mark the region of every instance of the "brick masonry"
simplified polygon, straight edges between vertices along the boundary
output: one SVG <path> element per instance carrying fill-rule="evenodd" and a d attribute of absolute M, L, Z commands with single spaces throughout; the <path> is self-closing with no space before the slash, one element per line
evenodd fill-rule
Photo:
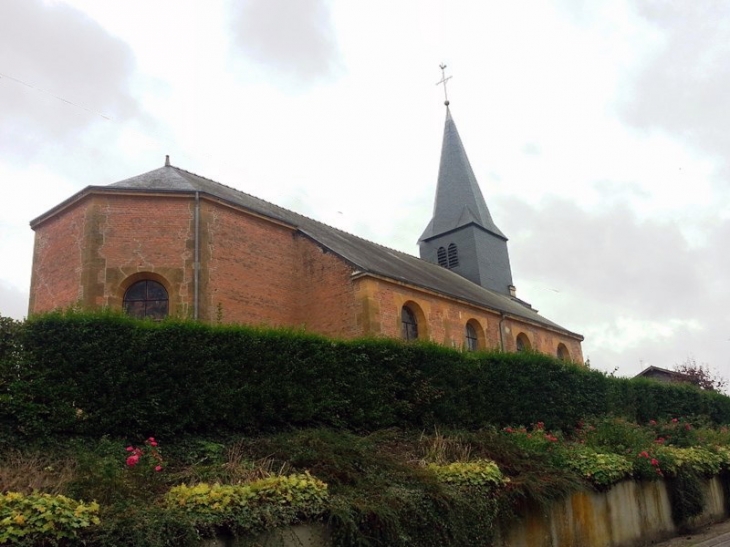
<path fill-rule="evenodd" d="M 406 304 L 415 310 L 419 325 L 419 337 L 454 347 L 464 347 L 466 322 L 475 326 L 480 347 L 515 351 L 517 335 L 524 335 L 532 349 L 555 355 L 559 344 L 563 344 L 572 360 L 582 362 L 580 341 L 562 333 L 510 317 L 407 284 L 356 272 L 353 266 L 292 227 L 202 196 L 197 203 L 194 194 L 147 194 L 92 192 L 33 226 L 36 231 L 30 305 L 30 314 L 75 305 L 120 309 L 126 289 L 138 279 L 153 279 L 163 284 L 169 293 L 171 316 L 193 317 L 194 303 L 195 211 L 199 210 L 199 317 L 204 321 L 294 327 L 338 338 L 364 336 L 401 337 L 400 310 Z"/>

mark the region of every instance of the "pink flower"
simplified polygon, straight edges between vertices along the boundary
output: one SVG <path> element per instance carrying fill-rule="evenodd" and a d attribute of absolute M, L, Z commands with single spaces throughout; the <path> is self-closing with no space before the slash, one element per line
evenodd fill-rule
<path fill-rule="evenodd" d="M 155 447 L 159 444 L 155 441 L 149 441 L 150 446 Z"/>
<path fill-rule="evenodd" d="M 126 451 L 129 452 L 131 452 L 135 450 L 134 447 L 130 446 L 128 446 L 127 448 L 126 446 Z"/>
<path fill-rule="evenodd" d="M 643 452 L 639 453 L 639 457 L 648 458 L 649 458 L 649 455 L 647 451 L 641 451 Z"/>
<path fill-rule="evenodd" d="M 150 443 L 155 442 L 155 438 L 153 437 L 149 437 L 148 440 Z"/>
<path fill-rule="evenodd" d="M 678 421 L 678 419 L 676 418 L 674 418 L 670 421 L 673 423 L 677 423 Z"/>
<path fill-rule="evenodd" d="M 126 464 L 131 467 L 135 466 L 139 461 L 140 457 L 139 455 L 135 454 L 133 454 L 126 459 Z"/>
<path fill-rule="evenodd" d="M 158 472 L 162 471 L 162 466 L 158 465 L 155 467 L 155 471 Z"/>
<path fill-rule="evenodd" d="M 657 466 L 659 465 L 659 461 L 657 459 L 653 458 L 652 458 L 650 463 L 651 463 L 652 466 Z"/>

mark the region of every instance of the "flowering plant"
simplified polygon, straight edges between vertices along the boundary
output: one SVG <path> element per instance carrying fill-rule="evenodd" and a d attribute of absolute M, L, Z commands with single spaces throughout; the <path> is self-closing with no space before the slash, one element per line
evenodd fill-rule
<path fill-rule="evenodd" d="M 126 465 L 130 468 L 137 466 L 141 463 L 143 467 L 154 469 L 155 473 L 163 470 L 163 459 L 160 451 L 158 447 L 158 443 L 154 437 L 149 437 L 145 442 L 145 448 L 139 448 L 131 445 L 126 448 L 126 452 L 130 454 L 126 459 Z"/>

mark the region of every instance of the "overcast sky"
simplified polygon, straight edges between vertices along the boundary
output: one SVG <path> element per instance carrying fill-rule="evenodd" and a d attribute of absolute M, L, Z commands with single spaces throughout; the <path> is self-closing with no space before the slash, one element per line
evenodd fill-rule
<path fill-rule="evenodd" d="M 209 0 L 204 3 L 191 0 L 0 0 L 0 315 L 22 318 L 27 312 L 33 241 L 29 221 L 87 185 L 109 184 L 162 166 L 167 153 L 174 164 L 387 246 L 413 254 L 432 211 L 445 113 L 438 64 L 446 62 L 452 113 L 495 223 L 507 235 L 517 293 L 549 318 L 586 337 L 583 348 L 593 367 L 627 377 L 650 365 L 668 368 L 692 358 L 730 378 L 730 332 L 727 325 L 730 224 L 730 3 L 722 1 L 534 0 L 485 1 L 431 0 Z"/>

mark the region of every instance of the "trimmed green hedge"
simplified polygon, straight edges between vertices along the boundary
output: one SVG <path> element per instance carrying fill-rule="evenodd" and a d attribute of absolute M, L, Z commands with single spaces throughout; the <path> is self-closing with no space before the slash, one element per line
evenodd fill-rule
<path fill-rule="evenodd" d="M 537 353 L 464 353 L 433 344 L 408 344 L 386 339 L 335 341 L 300 332 L 233 326 L 214 326 L 192 322 L 142 322 L 112 313 L 68 313 L 50 313 L 13 326 L 14 351 L 0 355 L 0 421 L 5 435 L 47 438 L 61 434 L 169 436 L 182 433 L 264 432 L 319 424 L 366 432 L 394 426 L 427 427 L 435 424 L 474 429 L 490 424 L 500 425 L 544 422 L 549 429 L 570 429 L 582 418 L 614 413 L 641 422 L 675 416 L 703 415 L 716 424 L 730 423 L 730 398 L 688 386 L 616 378 Z"/>

